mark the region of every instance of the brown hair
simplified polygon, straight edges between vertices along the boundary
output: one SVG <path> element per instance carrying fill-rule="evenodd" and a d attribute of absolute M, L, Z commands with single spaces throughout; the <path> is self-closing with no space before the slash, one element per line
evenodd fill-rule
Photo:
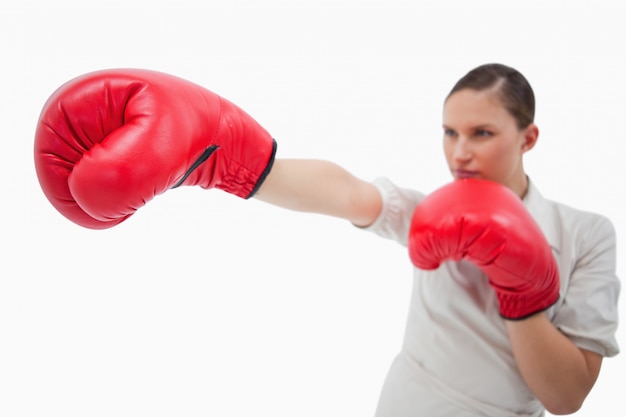
<path fill-rule="evenodd" d="M 524 129 L 534 121 L 535 105 L 535 99 L 533 91 L 529 83 L 521 73 L 513 68 L 500 64 L 493 63 L 482 65 L 473 69 L 460 79 L 454 86 L 446 98 L 446 101 L 453 93 L 467 88 L 481 91 L 492 88 L 496 93 L 503 105 L 511 115 L 515 118 L 519 129 Z"/>

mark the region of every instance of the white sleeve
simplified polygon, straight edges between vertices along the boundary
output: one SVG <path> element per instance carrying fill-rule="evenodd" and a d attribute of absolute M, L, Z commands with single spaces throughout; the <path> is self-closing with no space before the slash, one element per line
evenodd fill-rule
<path fill-rule="evenodd" d="M 382 177 L 376 179 L 373 183 L 378 189 L 381 194 L 383 203 L 381 212 L 375 221 L 369 226 L 361 228 L 370 231 L 382 237 L 394 240 L 404 246 L 407 246 L 408 233 L 413 212 L 418 203 L 424 198 L 424 194 L 417 191 L 401 188 L 392 183 L 389 179 Z"/>
<path fill-rule="evenodd" d="M 580 348 L 592 351 L 607 357 L 616 356 L 619 352 L 616 336 L 618 321 L 618 301 L 620 290 L 620 282 L 616 274 L 616 240 L 615 229 L 607 218 L 597 215 L 576 242 L 577 260 L 570 277 L 569 285 L 564 296 L 564 301 L 551 321 Z"/>

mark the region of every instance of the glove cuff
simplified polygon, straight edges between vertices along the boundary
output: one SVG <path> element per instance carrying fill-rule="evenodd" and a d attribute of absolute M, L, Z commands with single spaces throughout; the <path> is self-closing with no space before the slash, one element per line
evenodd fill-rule
<path fill-rule="evenodd" d="M 524 294 L 505 292 L 496 292 L 500 307 L 500 313 L 503 318 L 509 320 L 522 320 L 528 318 L 533 315 L 546 310 L 556 303 L 559 298 L 558 287 L 550 291 L 532 294 Z"/>

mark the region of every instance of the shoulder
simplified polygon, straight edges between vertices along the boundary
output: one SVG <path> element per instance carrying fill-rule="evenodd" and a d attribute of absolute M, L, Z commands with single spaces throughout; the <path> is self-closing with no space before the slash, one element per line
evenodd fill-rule
<path fill-rule="evenodd" d="M 578 249 L 588 248 L 595 248 L 615 245 L 616 236 L 615 227 L 609 218 L 599 213 L 578 209 L 566 204 L 552 201 L 551 203 L 556 213 L 560 224 L 561 232 L 564 236 L 568 236 Z"/>
<path fill-rule="evenodd" d="M 599 213 L 578 209 L 566 204 L 543 197 L 532 183 L 524 202 L 527 208 L 538 223 L 552 246 L 556 248 L 562 248 L 562 246 L 591 247 L 601 243 L 615 245 L 615 228 L 611 221 L 605 216 Z"/>

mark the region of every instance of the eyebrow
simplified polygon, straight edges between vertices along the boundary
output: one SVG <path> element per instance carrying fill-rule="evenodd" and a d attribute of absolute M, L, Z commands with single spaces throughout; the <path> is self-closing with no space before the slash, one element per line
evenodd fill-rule
<path fill-rule="evenodd" d="M 491 124 L 479 124 L 481 125 L 472 126 L 471 129 L 496 129 L 496 126 Z M 455 130 L 455 129 L 451 127 L 444 124 L 441 126 L 445 129 Z"/>

